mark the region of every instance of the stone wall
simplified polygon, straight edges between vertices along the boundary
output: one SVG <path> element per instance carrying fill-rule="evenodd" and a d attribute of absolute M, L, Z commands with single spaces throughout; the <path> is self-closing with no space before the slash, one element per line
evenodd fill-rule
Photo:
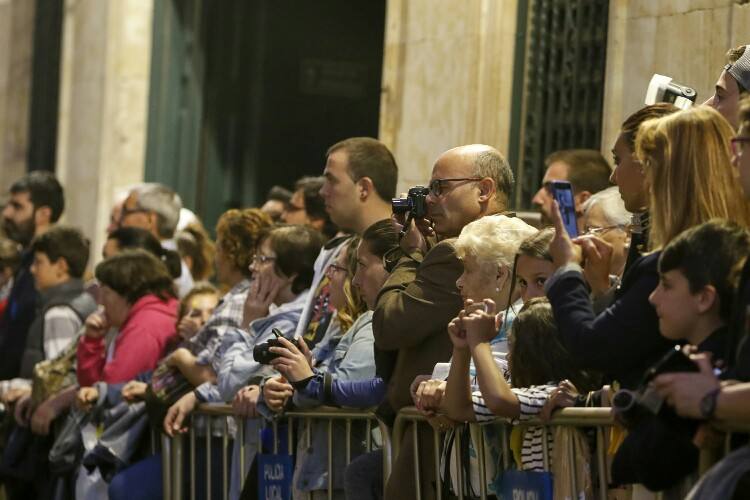
<path fill-rule="evenodd" d="M 150 71 L 153 4 L 151 0 L 120 0 L 103 2 L 99 0 L 66 0 L 64 24 L 57 159 L 57 174 L 67 191 L 66 221 L 81 228 L 92 240 L 92 259 L 99 260 L 113 195 L 121 188 L 143 180 L 147 128 L 149 79 Z"/>
<path fill-rule="evenodd" d="M 28 0 L 0 0 L 0 200 L 4 199 L 10 184 L 26 172 L 27 160 L 31 80 L 31 74 L 35 2 Z"/>
<path fill-rule="evenodd" d="M 517 2 L 513 0 L 388 0 L 387 9 L 380 124 L 380 139 L 392 148 L 400 168 L 399 190 L 428 181 L 435 158 L 446 149 L 467 143 L 486 143 L 506 152 L 510 127 L 510 106 Z"/>

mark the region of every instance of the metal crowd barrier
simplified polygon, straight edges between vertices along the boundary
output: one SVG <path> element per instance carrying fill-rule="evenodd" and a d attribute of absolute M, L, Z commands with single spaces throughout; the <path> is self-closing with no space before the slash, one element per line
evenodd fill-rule
<path fill-rule="evenodd" d="M 312 410 L 287 412 L 284 416 L 288 424 L 288 453 L 293 454 L 297 446 L 292 437 L 294 420 L 302 420 L 307 430 L 308 446 L 311 435 L 309 431 L 314 420 L 326 421 L 328 425 L 328 474 L 327 497 L 333 499 L 333 422 L 343 420 L 346 424 L 346 465 L 350 463 L 352 423 L 356 421 L 366 421 L 367 451 L 371 451 L 373 423 L 379 429 L 382 441 L 384 478 L 385 485 L 392 469 L 392 462 L 399 454 L 402 441 L 409 426 L 416 446 L 413 464 L 417 498 L 421 498 L 420 483 L 418 425 L 429 425 L 427 419 L 413 407 L 403 408 L 396 418 L 392 432 L 372 411 L 348 410 L 323 407 Z M 549 470 L 550 464 L 547 447 L 548 433 L 556 426 L 593 428 L 595 432 L 595 457 L 598 474 L 598 498 L 606 500 L 608 494 L 609 474 L 607 459 L 607 432 L 615 423 L 611 408 L 565 408 L 557 411 L 549 421 L 533 420 L 524 421 L 524 425 L 539 426 L 545 428 L 543 451 L 544 470 Z M 183 460 L 190 459 L 191 490 L 188 498 L 195 499 L 195 430 L 191 424 L 189 435 L 172 438 L 162 435 L 164 499 L 178 499 L 187 498 L 183 494 Z M 479 423 L 470 423 L 472 434 L 480 437 L 477 443 L 477 463 L 479 475 L 479 498 L 487 499 L 486 456 L 485 435 L 481 427 L 488 425 L 499 425 L 502 454 L 502 470 L 510 469 L 509 431 L 513 427 L 506 418 Z M 719 431 L 725 434 L 722 449 L 718 454 L 713 450 L 701 450 L 700 475 L 730 451 L 732 433 L 750 434 L 750 422 L 737 423 L 723 423 L 712 425 Z M 442 498 L 441 476 L 440 472 L 444 431 L 433 428 L 432 446 L 435 450 L 436 493 L 438 500 Z M 226 418 L 234 415 L 229 405 L 200 405 L 195 415 Z M 229 429 L 222 436 L 223 477 L 223 493 L 225 499 L 228 494 L 229 463 L 227 459 L 230 441 Z M 207 425 L 206 439 L 207 457 L 206 462 L 207 492 L 211 492 L 211 434 Z M 244 422 L 238 419 L 237 436 L 240 441 L 239 470 L 244 471 Z M 577 493 L 576 461 L 577 457 L 572 448 L 567 450 L 571 473 L 570 482 Z M 456 467 L 456 477 L 459 487 L 458 498 L 463 500 L 465 483 L 472 480 L 463 476 L 463 467 Z M 278 453 L 278 421 L 265 424 L 274 430 L 274 453 Z M 461 432 L 455 435 L 455 446 L 460 449 Z M 190 444 L 189 455 L 183 450 L 186 438 Z"/>
<path fill-rule="evenodd" d="M 314 420 L 326 421 L 328 426 L 327 454 L 328 458 L 327 468 L 328 472 L 327 497 L 332 500 L 334 494 L 333 483 L 333 421 L 344 421 L 346 428 L 346 466 L 351 462 L 351 444 L 352 426 L 355 421 L 365 421 L 366 451 L 372 451 L 373 445 L 372 432 L 375 426 L 379 429 L 383 457 L 384 485 L 388 479 L 391 469 L 391 459 L 393 455 L 389 428 L 371 411 L 321 407 L 311 410 L 285 412 L 283 418 L 287 423 L 288 441 L 288 453 L 293 455 L 297 445 L 293 438 L 294 421 L 299 420 L 304 422 L 309 446 L 311 437 L 310 429 Z M 186 438 L 190 444 L 189 454 L 191 483 L 190 499 L 195 500 L 195 488 L 196 466 L 195 451 L 196 431 L 191 424 L 187 436 L 177 436 L 173 438 L 162 435 L 162 453 L 164 498 L 179 500 L 186 498 L 183 492 L 183 468 L 185 459 L 184 442 Z M 203 404 L 197 408 L 192 417 L 222 418 L 225 422 L 227 417 L 234 417 L 231 405 Z M 229 429 L 225 428 L 222 438 L 222 446 L 223 470 L 222 485 L 223 498 L 227 498 L 229 489 L 230 464 L 227 460 L 230 442 Z M 205 471 L 207 495 L 210 499 L 211 485 L 211 427 L 207 422 L 206 429 L 206 464 Z M 237 419 L 236 439 L 240 441 L 239 456 L 239 471 L 245 471 L 245 430 L 244 419 Z M 274 430 L 273 452 L 278 454 L 279 438 L 278 427 L 279 421 L 263 422 Z"/>
<path fill-rule="evenodd" d="M 551 427 L 561 426 L 574 427 L 594 427 L 596 431 L 596 454 L 599 473 L 599 499 L 606 500 L 608 481 L 606 455 L 607 451 L 605 430 L 614 425 L 614 419 L 610 408 L 564 408 L 556 412 L 551 420 L 544 422 L 535 419 L 524 421 L 524 425 L 539 426 L 545 429 L 543 436 L 543 457 L 545 470 L 549 470 L 550 465 L 547 447 L 548 432 Z M 503 470 L 509 469 L 510 452 L 508 444 L 510 423 L 505 418 L 478 423 L 469 424 L 480 438 L 477 443 L 477 464 L 479 476 L 480 499 L 487 499 L 486 458 L 483 425 L 500 425 L 502 450 Z M 398 456 L 400 446 L 408 423 L 413 423 L 411 429 L 416 448 L 414 455 L 414 469 L 417 498 L 421 498 L 419 464 L 418 425 L 429 425 L 428 420 L 415 407 L 407 407 L 400 411 L 395 421 L 392 438 L 394 453 L 394 457 Z M 436 493 L 438 500 L 442 498 L 440 464 L 444 432 L 433 428 L 433 440 L 437 486 Z M 571 448 L 568 452 L 568 460 L 571 465 L 571 483 L 576 492 L 576 455 Z M 458 498 L 463 499 L 465 482 L 471 478 L 464 478 L 462 467 L 457 467 Z M 461 433 L 455 433 L 455 447 L 461 449 Z"/>

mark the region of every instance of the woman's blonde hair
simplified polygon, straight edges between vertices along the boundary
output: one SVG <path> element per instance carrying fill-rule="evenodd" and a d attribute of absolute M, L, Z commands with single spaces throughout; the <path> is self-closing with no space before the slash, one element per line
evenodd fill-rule
<path fill-rule="evenodd" d="M 361 314 L 367 310 L 367 306 L 360 294 L 357 288 L 353 287 L 351 281 L 356 271 L 357 265 L 356 251 L 360 241 L 359 236 L 354 236 L 345 247 L 341 251 L 346 253 L 347 271 L 347 276 L 343 284 L 343 290 L 346 301 L 345 305 L 337 310 L 336 315 L 342 332 L 346 333 Z"/>
<path fill-rule="evenodd" d="M 651 225 L 649 241 L 652 250 L 659 250 L 681 232 L 716 217 L 734 220 L 744 227 L 750 227 L 750 209 L 736 179 L 737 175 L 731 164 L 730 149 L 730 140 L 734 132 L 730 125 L 717 111 L 707 106 L 699 106 L 663 117 L 649 120 L 641 125 L 636 140 L 636 154 L 646 170 L 646 176 L 650 189 L 650 203 Z"/>
<path fill-rule="evenodd" d="M 474 257 L 480 266 L 490 265 L 512 267 L 517 252 L 522 242 L 532 235 L 538 233 L 536 229 L 519 219 L 502 215 L 492 215 L 483 217 L 466 225 L 461 232 L 455 244 L 456 254 L 462 260 L 468 255 Z"/>

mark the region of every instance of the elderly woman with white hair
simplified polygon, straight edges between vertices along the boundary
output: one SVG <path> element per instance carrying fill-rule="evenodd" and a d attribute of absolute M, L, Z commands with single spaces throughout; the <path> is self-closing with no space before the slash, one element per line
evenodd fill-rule
<path fill-rule="evenodd" d="M 508 351 L 507 333 L 520 305 L 516 303 L 520 295 L 520 291 L 513 292 L 513 268 L 516 255 L 522 242 L 538 231 L 520 219 L 501 215 L 490 215 L 477 220 L 465 226 L 454 244 L 457 255 L 465 268 L 456 283 L 467 308 L 475 304 L 482 304 L 486 301 L 496 305 L 500 311 L 496 317 L 496 325 L 492 339 L 488 339 L 487 352 L 501 372 L 507 371 L 506 355 Z M 414 402 L 418 409 L 429 415 L 435 412 L 444 413 L 451 394 L 445 392 L 447 371 L 454 372 L 452 364 L 438 364 L 432 376 L 428 379 L 418 377 L 412 386 Z M 490 449 L 489 454 L 495 463 L 489 464 L 486 476 L 490 490 L 495 478 L 493 473 L 502 469 L 496 464 L 500 457 L 500 450 Z M 448 328 L 460 331 L 463 316 L 459 315 L 449 324 Z M 478 491 L 478 471 L 470 470 L 472 489 Z M 475 380 L 476 370 L 472 363 L 467 368 Z M 443 419 L 436 419 L 432 423 L 441 427 L 446 423 Z M 500 442 L 495 435 L 489 442 Z M 493 433 L 493 429 L 485 428 L 485 432 Z M 478 385 L 474 384 L 473 390 L 478 390 Z"/>

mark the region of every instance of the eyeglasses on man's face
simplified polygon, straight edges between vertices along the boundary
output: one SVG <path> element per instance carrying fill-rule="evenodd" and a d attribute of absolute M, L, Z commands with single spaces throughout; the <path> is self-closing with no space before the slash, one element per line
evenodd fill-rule
<path fill-rule="evenodd" d="M 455 184 L 448 188 L 447 183 L 452 182 L 458 182 L 463 181 L 463 183 L 470 182 L 475 182 L 483 179 L 480 177 L 467 177 L 463 178 L 451 178 L 433 179 L 428 186 L 431 195 L 438 197 L 445 194 L 456 187 L 457 187 L 461 184 Z"/>

